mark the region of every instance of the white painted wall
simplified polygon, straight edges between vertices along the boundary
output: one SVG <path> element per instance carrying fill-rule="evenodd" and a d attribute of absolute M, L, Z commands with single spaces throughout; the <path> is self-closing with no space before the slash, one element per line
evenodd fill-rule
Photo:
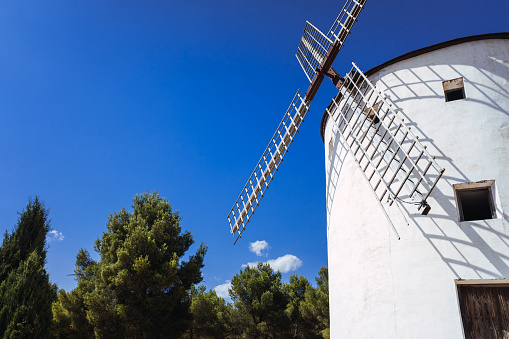
<path fill-rule="evenodd" d="M 463 333 L 455 285 L 455 279 L 480 279 L 509 278 L 509 141 L 509 40 L 481 40 L 448 47 L 396 63 L 369 77 L 391 100 L 411 124 L 413 131 L 446 171 L 428 201 L 431 207 L 429 215 L 423 216 L 401 205 L 409 225 L 395 204 L 389 208 L 389 214 L 402 239 L 397 241 L 355 161 L 342 146 L 337 137 L 329 160 L 329 142 L 332 136 L 332 121 L 327 122 L 325 133 L 325 161 L 327 186 L 328 248 L 331 325 L 331 338 L 463 338 Z M 497 219 L 466 222 L 459 222 L 452 184 L 495 179 Z M 464 77 L 466 99 L 445 103 L 442 81 L 458 78 Z"/>

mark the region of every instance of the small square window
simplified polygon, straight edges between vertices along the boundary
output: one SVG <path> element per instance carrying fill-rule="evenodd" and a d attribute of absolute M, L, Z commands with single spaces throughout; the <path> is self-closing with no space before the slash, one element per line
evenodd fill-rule
<path fill-rule="evenodd" d="M 496 211 L 494 205 L 492 187 L 494 180 L 486 181 L 472 183 L 454 185 L 455 193 L 457 202 L 460 221 L 469 221 L 491 219 L 496 218 Z"/>
<path fill-rule="evenodd" d="M 459 78 L 458 78 L 446 81 L 443 82 L 443 87 L 444 91 L 445 99 L 446 102 L 458 100 L 466 98 L 464 89 L 464 85 L 463 78 L 461 77 Z"/>

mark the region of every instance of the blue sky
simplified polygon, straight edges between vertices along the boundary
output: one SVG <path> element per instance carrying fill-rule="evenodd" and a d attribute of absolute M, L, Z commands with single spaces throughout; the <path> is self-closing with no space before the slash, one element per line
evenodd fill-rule
<path fill-rule="evenodd" d="M 324 150 L 319 131 L 320 118 L 336 90 L 328 80 L 324 82 L 299 133 L 262 202 L 238 243 L 234 247 L 226 216 L 267 144 L 297 89 L 305 90 L 309 84 L 294 55 L 307 19 L 326 32 L 344 3 L 329 0 L 231 1 L 70 1 L 57 0 L 49 2 L 5 1 L 0 4 L 0 205 L 0 231 L 11 230 L 30 196 L 39 195 L 49 208 L 54 232 L 51 236 L 47 265 L 51 280 L 68 291 L 76 286 L 72 276 L 76 254 L 81 247 L 93 252 L 93 243 L 106 229 L 107 216 L 123 207 L 130 208 L 132 197 L 137 193 L 156 190 L 181 212 L 183 228 L 192 232 L 197 245 L 203 241 L 209 246 L 204 269 L 204 282 L 209 289 L 226 284 L 245 264 L 262 260 L 282 269 L 285 281 L 291 273 L 304 274 L 313 283 L 319 268 L 327 264 Z M 469 35 L 509 31 L 509 4 L 508 0 L 466 1 L 368 1 L 333 66 L 344 75 L 353 60 L 365 71 L 400 54 L 440 42 Z"/>

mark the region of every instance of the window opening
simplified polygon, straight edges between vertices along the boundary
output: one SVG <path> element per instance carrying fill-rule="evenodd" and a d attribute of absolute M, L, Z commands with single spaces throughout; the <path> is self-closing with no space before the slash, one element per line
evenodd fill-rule
<path fill-rule="evenodd" d="M 464 89 L 464 85 L 463 78 L 461 77 L 459 78 L 458 78 L 446 81 L 443 82 L 443 86 L 445 98 L 446 102 L 458 100 L 466 98 Z"/>
<path fill-rule="evenodd" d="M 460 221 L 470 221 L 490 219 L 496 218 L 496 214 L 493 201 L 493 196 L 491 186 L 494 181 L 487 181 L 489 182 L 474 183 L 470 183 L 462 187 L 455 187 L 455 191 L 457 200 Z"/>

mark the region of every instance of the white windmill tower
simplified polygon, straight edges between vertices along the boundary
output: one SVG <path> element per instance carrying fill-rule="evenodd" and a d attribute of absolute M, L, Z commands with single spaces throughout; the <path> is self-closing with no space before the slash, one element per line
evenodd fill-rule
<path fill-rule="evenodd" d="M 327 108 L 322 119 L 322 137 L 325 143 L 327 192 L 327 224 L 331 325 L 331 336 L 350 338 L 453 338 L 470 337 L 489 332 L 500 339 L 509 333 L 509 277 L 509 217 L 504 212 L 504 205 L 509 206 L 509 177 L 506 173 L 509 163 L 509 33 L 461 39 L 409 53 L 364 73 L 355 64 L 343 78 L 331 66 L 365 4 L 365 0 L 349 0 L 326 35 L 307 22 L 296 56 L 311 84 L 303 97 L 297 92 L 273 137 L 228 215 L 232 235 L 238 240 L 262 198 L 299 128 L 324 77 L 329 76 L 339 92 Z M 447 176 L 433 155 L 447 168 Z M 387 235 L 384 219 L 394 235 Z"/>
<path fill-rule="evenodd" d="M 326 156 L 327 204 L 327 226 L 331 328 L 332 337 L 359 338 L 508 338 L 509 331 L 509 218 L 505 212 L 509 203 L 509 33 L 495 33 L 456 39 L 413 51 L 386 62 L 362 74 L 355 65 L 345 80 L 345 84 L 326 110 L 321 124 Z M 401 242 L 380 225 L 385 215 L 401 236 Z M 418 135 L 420 140 L 447 170 L 440 180 L 442 171 L 408 129 Z M 419 211 L 419 199 L 429 197 L 429 205 Z M 356 91 L 346 87 L 349 81 L 355 84 Z M 373 102 L 370 108 L 364 108 L 365 102 Z M 362 185 L 363 178 L 369 180 L 370 185 Z"/>

